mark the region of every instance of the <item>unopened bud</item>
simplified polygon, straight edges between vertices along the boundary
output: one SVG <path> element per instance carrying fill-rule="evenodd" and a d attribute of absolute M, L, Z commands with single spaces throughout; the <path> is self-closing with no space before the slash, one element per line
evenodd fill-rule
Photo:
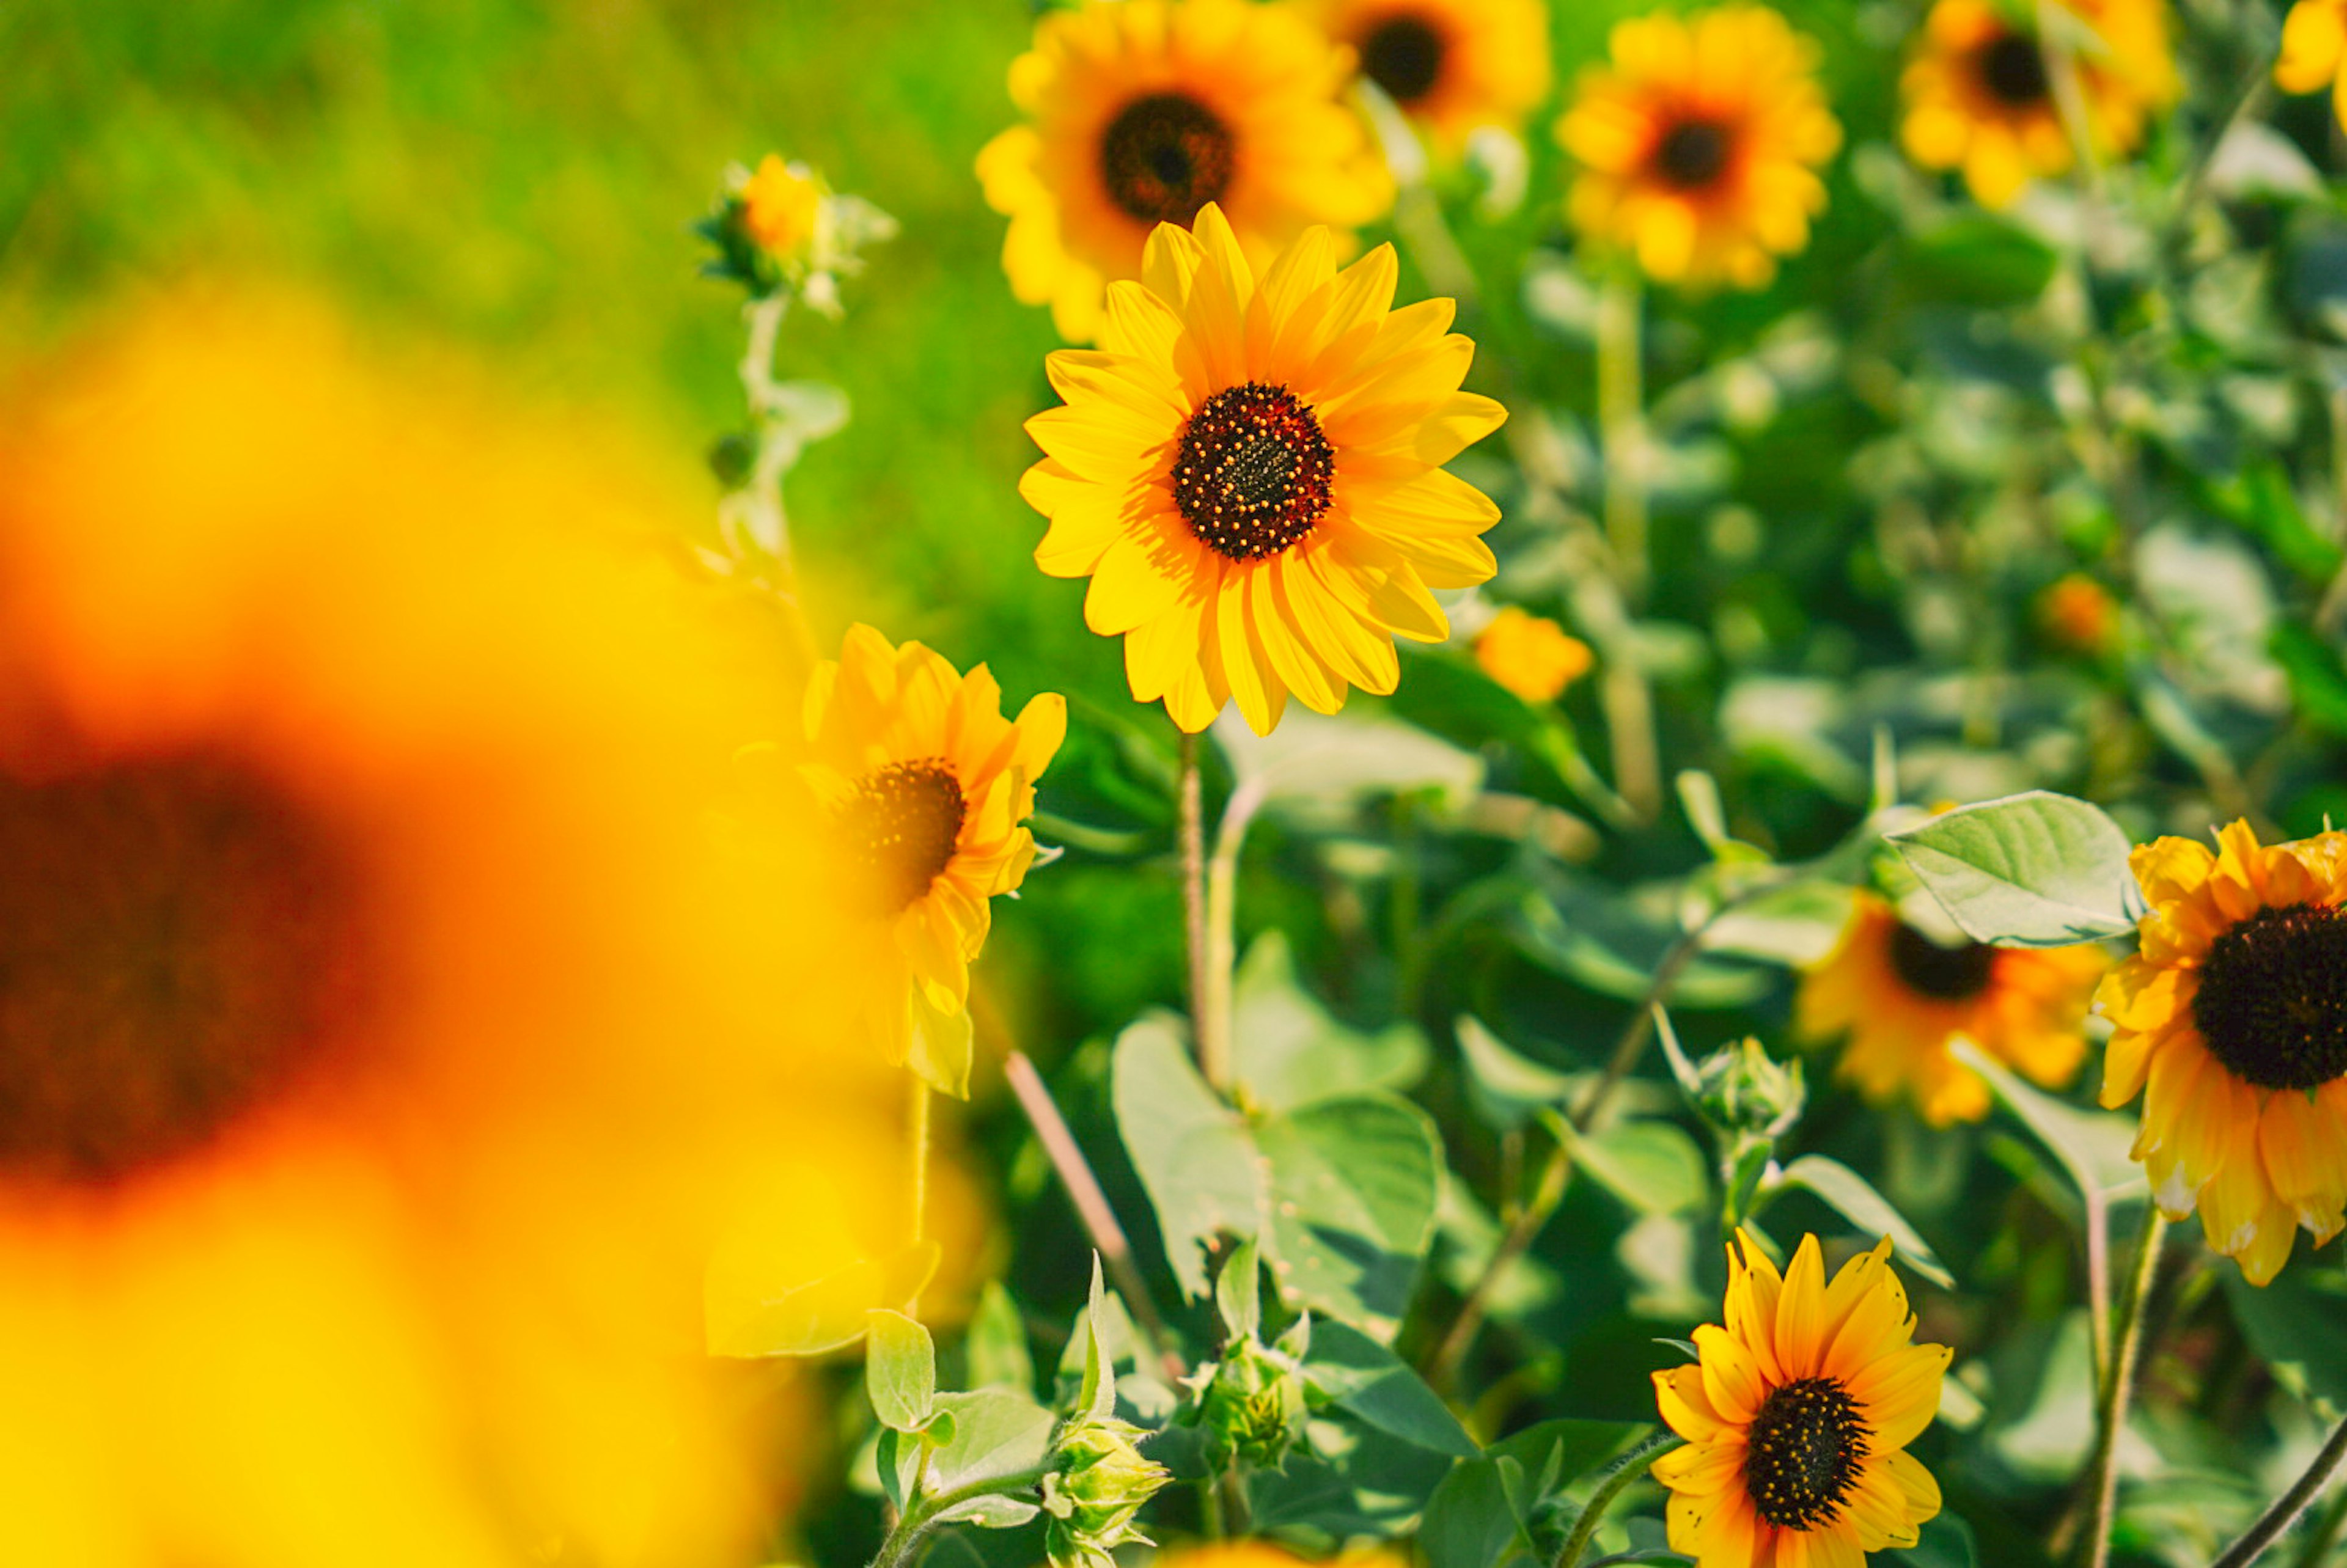
<path fill-rule="evenodd" d="M 1071 1422 L 1060 1434 L 1053 1454 L 1054 1470 L 1042 1480 L 1042 1497 L 1049 1516 L 1045 1548 L 1052 1568 L 1112 1568 L 1112 1550 L 1126 1542 L 1149 1541 L 1132 1523 L 1141 1507 L 1172 1477 L 1168 1470 L 1141 1456 L 1135 1444 L 1143 1430 L 1121 1419 L 1084 1418 Z"/>
<path fill-rule="evenodd" d="M 1709 1054 L 1697 1064 L 1697 1102 L 1706 1118 L 1725 1130 L 1777 1138 L 1799 1120 L 1806 1103 L 1806 1090 L 1800 1062 L 1778 1063 L 1770 1058 L 1756 1038 L 1749 1037 Z"/>
<path fill-rule="evenodd" d="M 1256 1468 L 1277 1468 L 1302 1436 L 1307 1419 L 1305 1391 L 1299 1369 L 1292 1359 L 1249 1338 L 1234 1343 L 1205 1389 L 1200 1404 L 1211 1457 L 1220 1465 L 1235 1460 Z"/>

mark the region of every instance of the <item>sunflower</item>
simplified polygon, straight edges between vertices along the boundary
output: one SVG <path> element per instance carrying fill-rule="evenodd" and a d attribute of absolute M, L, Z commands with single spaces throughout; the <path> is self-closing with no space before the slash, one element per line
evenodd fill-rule
<path fill-rule="evenodd" d="M 780 691 L 696 621 L 682 587 L 650 549 L 615 548 L 692 497 L 690 476 L 651 483 L 572 439 L 530 434 L 462 387 L 387 388 L 354 370 L 319 318 L 296 308 L 175 299 L 166 313 L 0 395 L 0 1561 L 41 1564 L 479 1565 L 542 1559 L 556 1542 L 581 1560 L 730 1561 L 750 1545 L 737 1514 L 747 1483 L 715 1396 L 691 1363 L 700 1251 L 771 1145 L 824 1148 L 847 1183 L 867 1182 L 893 1139 L 887 1078 L 815 1049 L 830 1027 L 825 933 L 726 868 L 702 828 L 703 791 Z"/>
<path fill-rule="evenodd" d="M 2333 94 L 2334 110 L 2343 126 L 2347 126 L 2347 0 L 2298 0 L 2285 19 L 2280 53 L 2274 68 L 2274 82 L 2286 92 L 2309 93 L 2329 87 Z"/>
<path fill-rule="evenodd" d="M 2347 834 L 2331 832 L 2292 843 L 2261 847 L 2249 825 L 2237 822 L 2218 835 L 2218 851 L 2173 836 L 2137 849 L 2130 864 L 2151 907 L 2140 923 L 2140 950 L 2105 979 L 2096 1002 L 2116 1026 L 2106 1050 L 2102 1104 L 2116 1109 L 2148 1088 L 2134 1156 L 2145 1163 L 2157 1204 L 2175 1220 L 2198 1209 L 2209 1245 L 2237 1261 L 2251 1284 L 2267 1284 L 2289 1259 L 2301 1225 L 2321 1245 L 2341 1230 L 2347 1200 Z"/>
<path fill-rule="evenodd" d="M 1390 693 L 1399 679 L 1394 636 L 1439 642 L 1449 626 L 1429 589 L 1469 587 L 1490 579 L 1497 564 L 1480 537 L 1500 515 L 1488 498 L 1440 466 L 1505 419 L 1497 402 L 1457 390 L 1473 354 L 1469 339 L 1448 333 L 1454 304 L 1440 299 L 1390 311 L 1399 264 L 1387 245 L 1338 272 L 1329 231 L 1307 231 L 1257 279 L 1221 210 L 1207 206 L 1192 233 L 1167 223 L 1150 238 L 1143 282 L 1112 284 L 1102 351 L 1057 351 L 1047 361 L 1052 384 L 1068 402 L 1027 422 L 1046 458 L 1027 470 L 1020 491 L 1052 524 L 1035 558 L 1049 575 L 1092 578 L 1084 611 L 1092 631 L 1123 638 L 1128 682 L 1137 701 L 1160 701 L 1184 731 L 1203 731 L 1233 695 L 1256 733 L 1269 734 L 1292 692 L 1317 712 L 1336 712 L 1351 686 Z"/>
<path fill-rule="evenodd" d="M 1549 21 L 1543 0 L 1312 0 L 1307 7 L 1330 36 L 1351 46 L 1358 61 L 1358 70 L 1409 116 L 1426 126 L 1439 145 L 1455 149 L 1480 128 L 1496 125 L 1514 129 L 1547 93 L 1550 83 Z"/>
<path fill-rule="evenodd" d="M 1704 1568 L 1859 1568 L 1866 1553 L 1916 1545 L 1920 1526 L 1939 1512 L 1942 1493 L 1929 1470 L 1903 1450 L 1934 1419 L 1949 1348 L 1910 1342 L 1916 1324 L 1890 1261 L 1890 1240 L 1850 1260 L 1828 1284 L 1817 1237 L 1805 1235 L 1784 1276 L 1741 1230 L 1730 1249 L 1723 1326 L 1706 1324 L 1694 1330 L 1701 1361 L 1654 1374 L 1659 1413 L 1687 1443 L 1655 1460 L 1651 1472 L 1672 1494 L 1665 1512 L 1669 1545 Z"/>
<path fill-rule="evenodd" d="M 1727 281 L 1747 288 L 1762 286 L 1774 275 L 1776 258 L 1799 252 L 1808 242 L 1809 220 L 1825 208 L 1827 192 L 1816 171 L 1840 147 L 1840 131 L 1814 77 L 1817 47 L 1768 7 L 1735 4 L 1685 18 L 1660 14 L 1623 21 L 1610 34 L 1611 66 L 1583 71 L 1574 102 L 1557 126 L 1558 139 L 1583 167 L 1569 195 L 1569 216 L 1592 239 L 1630 250 L 1647 276 L 1665 282 Z"/>
<path fill-rule="evenodd" d="M 1572 682 L 1585 675 L 1594 664 L 1592 650 L 1555 621 L 1512 605 L 1502 607 L 1474 640 L 1473 651 L 1477 665 L 1495 682 L 1529 703 L 1554 702 Z"/>
<path fill-rule="evenodd" d="M 2056 176 L 2070 169 L 2075 153 L 2055 97 L 2055 78 L 2028 8 L 1985 0 L 1938 0 L 1927 19 L 1920 49 L 1901 77 L 1906 109 L 1900 134 L 1909 154 L 1926 168 L 1961 170 L 1974 199 L 1992 208 L 2010 204 L 2033 177 Z M 2094 41 L 2074 51 L 2088 137 L 2098 159 L 2123 156 L 2142 143 L 2147 114 L 2175 101 L 2180 88 L 2169 48 L 2164 0 L 2054 0 Z"/>
<path fill-rule="evenodd" d="M 846 632 L 841 660 L 818 665 L 804 701 L 805 731 L 815 754 L 801 769 L 826 812 L 861 907 L 856 925 L 871 957 L 858 969 L 870 982 L 869 1029 L 892 1063 L 907 1064 L 942 1092 L 966 1097 L 972 1037 L 968 1009 L 969 966 L 979 955 L 990 926 L 990 897 L 1016 890 L 1035 856 L 1034 838 L 1023 823 L 1034 809 L 1034 782 L 1056 753 L 1066 733 L 1066 701 L 1050 692 L 1032 698 L 1014 723 L 1000 716 L 1000 690 L 984 664 L 962 675 L 943 657 L 915 641 L 894 648 L 873 628 L 858 624 Z"/>
<path fill-rule="evenodd" d="M 1392 180 L 1358 118 L 1339 100 L 1354 61 L 1288 7 L 1228 0 L 1092 0 L 1038 21 L 1033 49 L 1011 65 L 1010 97 L 1031 121 L 1001 132 L 980 153 L 977 166 L 988 204 L 1010 219 L 1002 261 L 1015 295 L 1025 303 L 1050 303 L 1059 333 L 1069 342 L 1093 342 L 1102 329 L 1104 283 L 1139 277 L 1146 238 L 1161 221 L 1188 226 L 1209 202 L 1224 209 L 1245 252 L 1257 265 L 1316 223 L 1348 229 L 1378 219 L 1392 202 Z"/>
<path fill-rule="evenodd" d="M 1960 1035 L 2041 1085 L 2058 1088 L 2073 1079 L 2085 1055 L 2084 1021 L 2095 981 L 2106 966 L 2100 950 L 2089 945 L 2045 949 L 2004 948 L 1968 941 L 1951 947 L 1902 920 L 1881 897 L 1861 891 L 1837 948 L 1803 977 L 1796 999 L 1796 1032 L 1814 1041 L 1848 1035 L 1837 1072 L 1878 1103 L 1909 1095 L 1932 1126 L 1983 1118 L 1992 1103 L 1987 1084 L 1950 1055 L 1950 1041 Z"/>

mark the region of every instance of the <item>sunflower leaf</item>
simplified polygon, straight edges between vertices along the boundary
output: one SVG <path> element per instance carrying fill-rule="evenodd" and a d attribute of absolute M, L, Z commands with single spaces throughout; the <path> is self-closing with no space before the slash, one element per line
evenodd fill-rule
<path fill-rule="evenodd" d="M 2128 837 L 2108 815 L 2088 803 L 2047 792 L 2033 791 L 1941 814 L 1885 837 L 1964 934 L 1976 941 L 2022 947 L 2066 946 L 2129 933 L 2145 907 L 2128 865 Z"/>
<path fill-rule="evenodd" d="M 928 1330 L 914 1319 L 892 1310 L 876 1309 L 868 1315 L 866 1384 L 875 1413 L 885 1427 L 903 1433 L 918 1430 L 932 1413 L 936 1389 L 934 1345 Z"/>
<path fill-rule="evenodd" d="M 1764 1197 L 1791 1186 L 1809 1191 L 1867 1235 L 1888 1235 L 1901 1256 L 1914 1271 L 1944 1288 L 1953 1288 L 1954 1279 L 1912 1225 L 1862 1176 L 1840 1162 L 1820 1154 L 1806 1154 L 1793 1161 L 1762 1187 Z"/>

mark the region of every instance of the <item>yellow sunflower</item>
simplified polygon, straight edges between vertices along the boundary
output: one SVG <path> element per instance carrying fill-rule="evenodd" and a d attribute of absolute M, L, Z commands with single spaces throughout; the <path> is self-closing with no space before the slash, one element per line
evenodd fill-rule
<path fill-rule="evenodd" d="M 1826 207 L 1826 190 L 1816 171 L 1839 148 L 1841 133 L 1814 77 L 1818 49 L 1771 8 L 1734 4 L 1686 18 L 1660 14 L 1623 21 L 1610 34 L 1610 66 L 1583 71 L 1573 104 L 1556 127 L 1558 138 L 1583 166 L 1567 203 L 1572 220 L 1592 239 L 1632 251 L 1645 273 L 1659 282 L 1763 286 L 1774 274 L 1777 258 L 1799 252 L 1808 243 L 1809 220 Z"/>
<path fill-rule="evenodd" d="M 2334 110 L 2343 126 L 2347 126 L 2347 0 L 2298 0 L 2285 19 L 2280 53 L 2274 68 L 2274 82 L 2286 92 L 2309 93 L 2329 87 L 2334 95 Z"/>
<path fill-rule="evenodd" d="M 1095 633 L 1123 637 L 1128 682 L 1137 701 L 1159 701 L 1184 731 L 1203 731 L 1233 695 L 1257 734 L 1272 731 L 1291 692 L 1316 712 L 1336 712 L 1351 687 L 1390 693 L 1399 679 L 1394 637 L 1441 641 L 1449 624 L 1429 589 L 1469 587 L 1490 579 L 1497 564 L 1480 537 L 1500 515 L 1491 500 L 1440 466 L 1502 423 L 1506 412 L 1491 399 L 1458 391 L 1474 351 L 1466 337 L 1449 333 L 1453 302 L 1438 299 L 1391 311 L 1399 268 L 1389 245 L 1338 271 L 1329 231 L 1309 230 L 1257 277 L 1219 208 L 1206 207 L 1193 233 L 1164 224 L 1150 239 L 1143 282 L 1112 284 L 1102 350 L 1052 353 L 1047 369 L 1066 405 L 1031 418 L 1026 428 L 1047 456 L 1026 472 L 1020 492 L 1052 522 L 1035 559 L 1053 577 L 1091 577 L 1085 620 Z"/>
<path fill-rule="evenodd" d="M 1669 1545 L 1704 1568 L 1860 1568 L 1865 1553 L 1916 1545 L 1920 1526 L 1940 1512 L 1941 1490 L 1929 1470 L 1904 1450 L 1932 1421 L 1951 1351 L 1944 1346 L 1911 1343 L 1916 1322 L 1890 1263 L 1890 1240 L 1850 1260 L 1828 1283 L 1817 1238 L 1805 1235 L 1783 1276 L 1741 1230 L 1730 1249 L 1723 1326 L 1706 1324 L 1694 1330 L 1701 1362 L 1653 1374 L 1661 1417 L 1687 1444 L 1655 1460 L 1651 1473 L 1672 1493 L 1665 1514 Z"/>
<path fill-rule="evenodd" d="M 532 434 L 462 386 L 386 387 L 354 369 L 319 318 L 294 308 L 176 298 L 153 324 L 0 395 L 0 1561 L 86 1568 L 212 1563 L 245 1568 L 487 1567 L 546 1556 L 651 1563 L 737 1560 L 761 1532 L 728 1415 L 693 1362 L 701 1253 L 770 1147 L 823 1148 L 846 1184 L 877 1187 L 897 1106 L 885 1071 L 835 1060 L 825 933 L 715 855 L 702 824 L 706 792 L 781 689 L 709 631 L 647 540 L 698 508 L 690 475 L 651 482 L 576 440 Z"/>
<path fill-rule="evenodd" d="M 1594 663 L 1591 649 L 1555 621 L 1511 605 L 1503 607 L 1474 639 L 1473 652 L 1477 664 L 1491 680 L 1527 702 L 1554 702 L 1572 682 L 1586 674 Z"/>
<path fill-rule="evenodd" d="M 1549 22 L 1544 0 L 1309 0 L 1307 8 L 1331 36 L 1351 46 L 1360 70 L 1404 112 L 1425 126 L 1439 145 L 1455 149 L 1477 128 L 1494 125 L 1515 128 L 1547 93 L 1550 83 Z"/>
<path fill-rule="evenodd" d="M 1223 208 L 1248 259 L 1259 265 L 1313 224 L 1353 227 L 1378 219 L 1392 202 L 1392 180 L 1359 119 L 1339 98 L 1354 61 L 1287 6 L 1235 0 L 1091 0 L 1038 21 L 1033 49 L 1012 63 L 1011 98 L 1031 121 L 1001 132 L 980 153 L 977 166 L 988 204 L 1010 219 L 1002 261 L 1015 295 L 1025 303 L 1050 303 L 1060 335 L 1071 342 L 1092 342 L 1102 329 L 1104 284 L 1139 277 L 1147 236 L 1162 221 L 1188 226 L 1209 202 Z"/>
<path fill-rule="evenodd" d="M 2090 945 L 2048 949 L 2005 948 L 1967 942 L 1952 947 L 1901 921 L 1886 899 L 1861 891 L 1838 948 L 1803 977 L 1796 999 L 1795 1030 L 1814 1042 L 1847 1036 L 1837 1072 L 1878 1104 L 1908 1096 L 1932 1126 L 1982 1119 L 1992 1103 L 1987 1084 L 1952 1057 L 1948 1043 L 1960 1035 L 2041 1085 L 2058 1088 L 2072 1081 L 2085 1055 L 2084 1021 L 2095 983 L 2106 966 L 2101 951 Z"/>
<path fill-rule="evenodd" d="M 1961 170 L 1973 197 L 1990 208 L 2009 205 L 2033 178 L 2056 176 L 2070 169 L 2075 153 L 2055 96 L 2054 78 L 2029 7 L 1983 0 L 1938 0 L 1927 20 L 1921 46 L 1901 77 L 1906 108 L 1900 134 L 1909 154 L 1926 168 Z M 2088 135 L 2098 158 L 2119 158 L 2141 144 L 2147 115 L 2174 102 L 2180 89 L 2168 44 L 2165 0 L 2058 0 L 2061 6 L 2092 38 L 2074 52 Z"/>
<path fill-rule="evenodd" d="M 2096 1002 L 2116 1026 L 2106 1050 L 2102 1103 L 2116 1109 L 2147 1089 L 2135 1156 L 2146 1164 L 2156 1203 L 2175 1220 L 2198 1209 L 2209 1245 L 2237 1261 L 2251 1284 L 2267 1284 L 2290 1258 L 2300 1225 L 2322 1244 L 2341 1230 L 2347 1200 L 2347 834 L 2331 832 L 2293 843 L 2261 847 L 2248 825 L 2237 822 L 2218 835 L 2219 851 L 2173 836 L 2135 850 L 2131 864 L 2151 908 L 2140 922 L 2140 950 L 2105 979 Z"/>
<path fill-rule="evenodd" d="M 870 989 L 869 1027 L 891 1063 L 908 1064 L 940 1091 L 966 1097 L 972 1037 L 968 1008 L 969 971 L 990 929 L 990 897 L 1017 889 L 1035 856 L 1034 837 L 1023 823 L 1034 809 L 1034 782 L 1058 751 L 1066 732 L 1066 701 L 1050 692 L 1032 698 L 1014 723 L 1001 717 L 999 687 L 983 664 L 962 675 L 944 658 L 916 641 L 894 648 L 875 629 L 858 624 L 847 631 L 840 661 L 820 663 L 805 694 L 805 726 L 814 756 L 800 768 L 825 811 L 862 906 L 853 925 L 869 958 L 857 968 Z"/>

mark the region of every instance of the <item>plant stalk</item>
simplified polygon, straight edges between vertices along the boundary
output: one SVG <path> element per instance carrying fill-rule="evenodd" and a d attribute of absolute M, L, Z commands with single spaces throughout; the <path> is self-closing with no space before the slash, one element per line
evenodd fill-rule
<path fill-rule="evenodd" d="M 931 1096 L 928 1083 L 917 1073 L 907 1073 L 911 1086 L 907 1108 L 907 1140 L 910 1160 L 907 1225 L 907 1245 L 917 1245 L 925 1237 L 929 1165 L 932 1147 Z M 918 1294 L 907 1307 L 907 1315 L 918 1318 Z"/>
<path fill-rule="evenodd" d="M 986 1478 L 940 1494 L 914 1501 L 890 1530 L 869 1568 L 909 1568 L 927 1536 L 937 1525 L 939 1516 L 955 1507 L 982 1496 L 1008 1495 L 1039 1483 L 1048 1471 L 1040 1467 L 1007 1476 Z"/>
<path fill-rule="evenodd" d="M 2090 1461 L 2090 1511 L 2082 1559 L 2086 1568 L 2105 1568 L 2109 1557 L 2111 1527 L 2116 1510 L 2118 1455 L 2139 1356 L 2145 1316 L 2168 1224 L 2156 1204 L 2147 1203 L 2145 1221 L 2137 1241 L 2135 1267 L 2112 1339 L 2112 1353 L 2099 1392 L 2096 1444 Z"/>
<path fill-rule="evenodd" d="M 1200 1072 L 1217 1091 L 1227 1094 L 1232 1081 L 1232 1062 L 1227 1012 L 1220 1006 L 1221 988 L 1216 982 L 1217 958 L 1209 916 L 1198 736 L 1184 732 L 1179 743 L 1178 825 L 1189 964 L 1189 985 L 1193 1031 Z"/>
<path fill-rule="evenodd" d="M 2216 1563 L 2213 1568 L 2247 1568 L 2291 1527 L 2334 1478 L 2347 1458 L 2347 1419 L 2342 1419 L 2304 1472 Z M 2326 1521 L 2326 1531 L 2334 1542 L 2347 1502 L 2333 1508 Z M 2319 1563 L 2323 1536 L 2318 1533 L 2316 1553 L 2304 1561 Z"/>
<path fill-rule="evenodd" d="M 1675 1432 L 1665 1429 L 1653 1433 L 1617 1460 L 1594 1491 L 1556 1558 L 1555 1568 L 1577 1568 L 1606 1512 L 1618 1495 L 1644 1473 L 1659 1455 L 1681 1445 L 1685 1440 Z"/>

